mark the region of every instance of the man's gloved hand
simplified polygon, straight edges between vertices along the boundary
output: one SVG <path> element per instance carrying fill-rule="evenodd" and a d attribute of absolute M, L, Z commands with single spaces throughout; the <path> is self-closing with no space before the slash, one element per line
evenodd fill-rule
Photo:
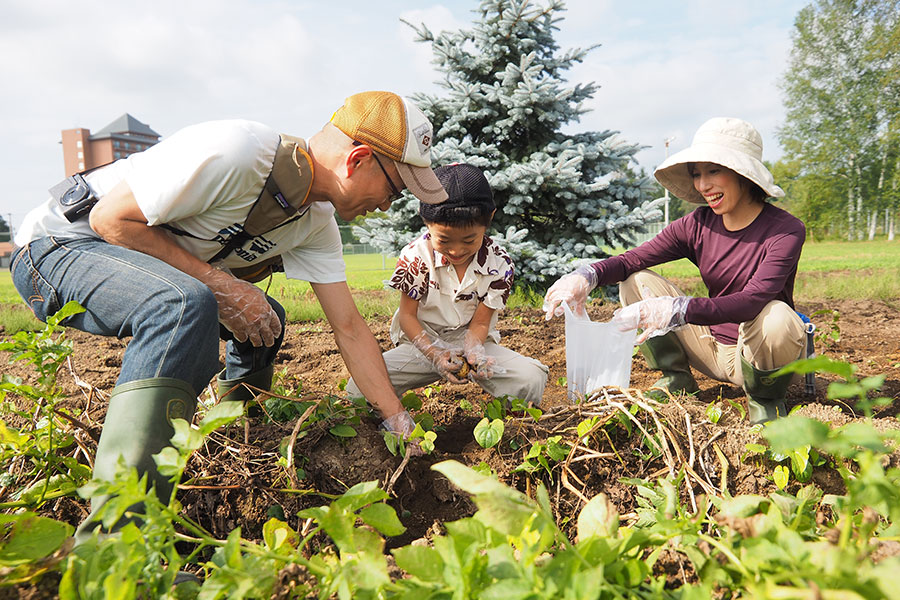
<path fill-rule="evenodd" d="M 636 344 L 641 344 L 649 338 L 663 335 L 685 324 L 685 314 L 690 297 L 684 296 L 674 297 L 666 296 L 648 298 L 616 310 L 611 322 L 617 325 L 621 331 L 626 331 L 639 328 L 644 331 L 636 338 Z"/>
<path fill-rule="evenodd" d="M 423 330 L 416 338 L 412 340 L 414 346 L 427 358 L 431 361 L 441 376 L 452 383 L 460 384 L 468 382 L 465 378 L 460 378 L 457 374 L 464 364 L 461 349 L 451 347 L 445 342 L 439 339 L 434 340 Z"/>
<path fill-rule="evenodd" d="M 249 339 L 253 346 L 273 346 L 277 337 L 281 334 L 282 326 L 278 316 L 269 304 L 263 291 L 248 282 L 236 278 L 221 270 L 212 267 L 199 278 L 213 293 L 218 305 L 219 320 L 234 336 L 237 341 L 244 342 Z"/>
<path fill-rule="evenodd" d="M 471 368 L 467 376 L 470 380 L 483 379 L 490 379 L 494 374 L 496 360 L 492 357 L 487 356 L 485 348 L 482 342 L 477 337 L 468 330 L 464 336 L 463 356 Z"/>
<path fill-rule="evenodd" d="M 417 425 L 407 410 L 404 410 L 385 419 L 381 423 L 381 428 L 402 438 L 408 442 L 408 451 L 411 456 L 422 456 L 424 452 L 418 442 L 407 440 Z"/>
<path fill-rule="evenodd" d="M 542 309 L 545 313 L 545 320 L 549 320 L 556 316 L 563 316 L 563 303 L 567 303 L 574 314 L 585 316 L 585 306 L 589 293 L 597 286 L 597 276 L 595 271 L 587 265 L 558 279 L 550 288 L 545 296 Z"/>
<path fill-rule="evenodd" d="M 385 430 L 405 438 L 411 434 L 415 428 L 416 424 L 408 411 L 404 410 L 389 417 L 383 420 L 380 427 Z"/>

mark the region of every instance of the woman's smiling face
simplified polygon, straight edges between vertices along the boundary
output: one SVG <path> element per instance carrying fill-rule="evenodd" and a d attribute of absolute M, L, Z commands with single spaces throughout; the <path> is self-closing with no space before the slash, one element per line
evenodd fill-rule
<path fill-rule="evenodd" d="M 693 181 L 694 188 L 701 194 L 710 208 L 718 215 L 724 215 L 733 211 L 744 202 L 750 202 L 750 197 L 738 174 L 731 170 L 715 163 L 700 162 L 688 164 L 688 169 Z"/>

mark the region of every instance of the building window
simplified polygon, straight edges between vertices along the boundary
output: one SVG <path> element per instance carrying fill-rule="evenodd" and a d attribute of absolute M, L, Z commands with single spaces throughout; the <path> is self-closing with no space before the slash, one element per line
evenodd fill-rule
<path fill-rule="evenodd" d="M 118 141 L 114 141 L 114 148 L 119 148 L 120 146 L 120 142 Z"/>
<path fill-rule="evenodd" d="M 82 148 L 83 146 L 82 140 L 77 140 L 76 143 L 76 147 L 78 148 Z"/>
<path fill-rule="evenodd" d="M 130 149 L 130 144 L 129 142 L 125 142 L 125 149 L 128 150 Z"/>
<path fill-rule="evenodd" d="M 83 152 L 81 151 L 80 150 L 77 154 L 77 158 L 81 160 L 82 159 L 84 158 Z"/>
<path fill-rule="evenodd" d="M 78 169 L 80 170 L 84 170 L 85 168 L 85 166 L 83 162 L 79 162 L 78 165 Z"/>
<path fill-rule="evenodd" d="M 115 159 L 120 159 L 121 157 L 121 152 L 115 152 L 114 157 L 115 155 Z"/>

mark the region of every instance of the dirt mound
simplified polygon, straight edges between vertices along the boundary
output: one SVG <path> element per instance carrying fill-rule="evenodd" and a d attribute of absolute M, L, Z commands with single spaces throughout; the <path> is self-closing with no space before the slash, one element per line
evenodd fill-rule
<path fill-rule="evenodd" d="M 759 440 L 742 416 L 743 391 L 699 376 L 699 395 L 660 405 L 644 398 L 638 390 L 647 390 L 658 375 L 648 369 L 640 353 L 635 356 L 632 372 L 633 393 L 594 399 L 583 406 L 574 406 L 566 399 L 564 326 L 560 318 L 548 323 L 537 309 L 518 309 L 504 312 L 498 325 L 505 345 L 548 364 L 550 376 L 539 421 L 524 413 L 508 421 L 502 442 L 488 450 L 476 443 L 472 430 L 483 415 L 482 406 L 491 400 L 475 384 L 435 386 L 420 392 L 424 411 L 432 415 L 438 435 L 434 454 L 405 463 L 388 451 L 374 416 L 362 416 L 354 427 L 356 437 L 337 437 L 327 432 L 337 421 L 322 420 L 297 440 L 293 448 L 293 473 L 284 466 L 285 446 L 294 431 L 294 420 L 283 424 L 267 422 L 263 415 L 246 417 L 237 425 L 215 433 L 191 461 L 181 493 L 185 513 L 220 538 L 239 525 L 245 537 L 260 539 L 263 522 L 275 515 L 302 532 L 310 526 L 295 515 L 304 507 L 321 504 L 358 482 L 376 480 L 392 490 L 392 502 L 408 531 L 388 544 L 395 547 L 437 531 L 440 523 L 473 514 L 473 504 L 429 467 L 446 458 L 492 470 L 504 482 L 532 495 L 538 480 L 547 486 L 560 523 L 576 515 L 584 500 L 603 490 L 626 518 L 635 512 L 635 492 L 622 478 L 654 478 L 670 474 L 675 465 L 689 464 L 691 486 L 699 493 L 727 488 L 730 493 L 767 493 L 775 489 L 768 472 L 757 462 L 743 460 L 749 443 Z M 895 402 L 877 410 L 883 427 L 896 427 L 900 395 L 900 320 L 895 306 L 872 302 L 842 302 L 826 306 L 815 304 L 797 307 L 808 314 L 827 308 L 837 312 L 820 315 L 820 328 L 831 335 L 816 351 L 857 366 L 857 376 L 886 374 L 882 394 Z M 75 429 L 83 447 L 93 451 L 126 342 L 70 331 L 76 349 L 60 382 L 69 397 L 65 403 L 81 425 Z M 339 385 L 348 375 L 327 323 L 290 324 L 277 363 L 278 384 L 295 396 L 314 401 L 340 396 Z M 802 384 L 790 387 L 788 405 L 804 404 L 803 413 L 839 425 L 856 418 L 849 406 L 826 399 L 827 384 L 834 377 L 819 375 L 814 398 L 805 395 Z M 525 463 L 526 451 L 559 434 L 569 449 L 564 461 L 554 461 L 548 468 Z M 77 525 L 87 514 L 86 503 L 69 497 L 49 502 L 42 512 Z M 382 348 L 390 347 L 387 317 L 369 321 Z M 591 415 L 602 422 L 589 437 L 579 442 L 574 427 Z M 631 422 L 611 406 L 615 404 L 645 406 Z M 606 304 L 589 308 L 593 320 L 609 320 L 615 307 Z M 828 493 L 840 493 L 840 479 L 820 478 L 814 481 Z M 14 363 L 5 371 L 28 380 L 34 377 L 28 366 Z M 706 407 L 715 401 L 724 411 L 715 425 L 706 417 Z"/>

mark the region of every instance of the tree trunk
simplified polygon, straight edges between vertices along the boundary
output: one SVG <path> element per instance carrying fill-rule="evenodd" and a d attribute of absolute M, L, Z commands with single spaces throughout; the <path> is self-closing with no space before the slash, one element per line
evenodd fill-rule
<path fill-rule="evenodd" d="M 864 215 L 863 206 L 863 196 L 861 186 L 861 179 L 862 179 L 860 163 L 855 163 L 855 169 L 854 184 L 856 188 L 856 206 L 855 210 L 858 222 L 861 224 L 863 213 Z M 857 232 L 856 239 L 861 241 L 863 239 L 864 231 L 861 227 L 857 227 Z"/>
<path fill-rule="evenodd" d="M 851 153 L 849 158 L 850 166 L 850 177 L 848 177 L 848 195 L 847 214 L 848 222 L 847 237 L 848 241 L 853 241 L 856 227 L 855 216 L 855 186 L 852 175 L 853 171 L 854 157 Z"/>
<path fill-rule="evenodd" d="M 873 210 L 869 214 L 868 221 L 869 219 L 868 230 L 868 240 L 873 241 L 876 233 L 877 225 L 877 212 Z"/>
<path fill-rule="evenodd" d="M 895 236 L 895 221 L 894 214 L 892 209 L 888 209 L 888 218 L 886 219 L 887 241 L 893 241 Z"/>

